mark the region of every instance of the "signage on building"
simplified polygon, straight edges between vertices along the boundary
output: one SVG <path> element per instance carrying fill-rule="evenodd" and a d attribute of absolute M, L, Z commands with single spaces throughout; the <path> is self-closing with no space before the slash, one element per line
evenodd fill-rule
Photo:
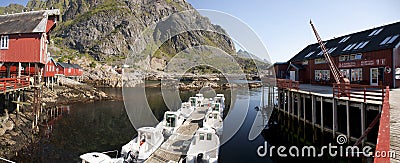
<path fill-rule="evenodd" d="M 349 68 L 354 67 L 371 66 L 385 66 L 386 64 L 386 59 L 375 59 L 371 60 L 364 60 L 360 61 L 344 62 L 339 62 L 339 66 L 337 67 L 342 68 Z"/>
<path fill-rule="evenodd" d="M 356 66 L 356 62 L 342 62 L 340 63 L 339 64 L 339 68 L 343 68 L 354 67 Z"/>

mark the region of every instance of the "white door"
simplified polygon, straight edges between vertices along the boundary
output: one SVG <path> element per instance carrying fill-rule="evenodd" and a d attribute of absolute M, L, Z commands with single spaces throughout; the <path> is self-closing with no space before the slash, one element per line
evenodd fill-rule
<path fill-rule="evenodd" d="M 296 79 L 296 71 L 290 71 L 290 80 L 295 81 Z"/>
<path fill-rule="evenodd" d="M 370 71 L 370 82 L 372 86 L 377 86 L 378 84 L 378 80 L 379 82 L 378 78 L 379 74 L 378 68 L 371 68 Z"/>

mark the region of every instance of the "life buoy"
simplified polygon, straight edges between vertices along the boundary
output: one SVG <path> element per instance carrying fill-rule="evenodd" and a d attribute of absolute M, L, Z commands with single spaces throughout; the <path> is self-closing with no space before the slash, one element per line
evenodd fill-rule
<path fill-rule="evenodd" d="M 387 73 L 391 73 L 391 68 L 388 66 L 385 67 L 385 72 Z"/>

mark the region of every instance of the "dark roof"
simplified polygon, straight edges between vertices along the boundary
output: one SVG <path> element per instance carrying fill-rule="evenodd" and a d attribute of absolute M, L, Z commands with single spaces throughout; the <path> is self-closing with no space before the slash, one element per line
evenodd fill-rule
<path fill-rule="evenodd" d="M 61 12 L 57 9 L 54 10 L 47 10 L 35 11 L 27 12 L 12 14 L 0 15 L 0 34 L 8 34 L 29 33 L 41 33 L 46 31 L 48 16 L 53 15 L 59 16 Z"/>
<path fill-rule="evenodd" d="M 77 64 L 72 64 L 71 63 L 72 67 L 79 69 L 82 69 L 82 67 Z"/>
<path fill-rule="evenodd" d="M 359 32 L 343 36 L 326 41 L 324 41 L 325 45 L 328 51 L 331 56 L 337 56 L 343 54 L 353 54 L 371 51 L 374 51 L 386 49 L 391 49 L 395 47 L 400 41 L 400 22 L 391 24 Z M 308 59 L 321 58 L 323 57 L 321 48 L 320 48 L 318 43 L 309 45 L 289 60 L 289 62 L 306 60 Z"/>
<path fill-rule="evenodd" d="M 289 64 L 287 62 L 275 62 L 274 65 L 282 65 Z"/>
<path fill-rule="evenodd" d="M 62 67 L 67 68 L 74 68 L 72 65 L 72 64 L 60 62 L 56 63 Z"/>
<path fill-rule="evenodd" d="M 291 63 L 290 64 L 288 68 L 290 68 L 290 66 L 291 66 L 298 70 L 304 69 L 305 68 L 301 65 L 299 64 L 295 64 Z"/>

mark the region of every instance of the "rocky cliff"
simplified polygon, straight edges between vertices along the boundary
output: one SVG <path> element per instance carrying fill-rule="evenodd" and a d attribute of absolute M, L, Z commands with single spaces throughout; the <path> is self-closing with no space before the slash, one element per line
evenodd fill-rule
<path fill-rule="evenodd" d="M 174 35 L 172 30 L 163 30 L 163 27 L 157 24 L 165 19 L 172 14 L 188 10 L 194 10 L 190 4 L 183 0 L 77 0 L 32 0 L 28 2 L 27 8 L 35 9 L 52 8 L 57 8 L 61 9 L 63 21 L 55 32 L 55 42 L 59 45 L 75 49 L 83 53 L 88 53 L 100 61 L 109 60 L 115 61 L 122 60 L 128 56 L 128 54 L 143 55 L 140 59 L 150 55 L 149 62 L 163 64 L 175 54 L 187 48 L 200 45 L 208 45 L 217 47 L 231 54 L 235 53 L 233 42 L 223 29 L 218 26 L 214 25 L 206 18 L 201 16 L 197 11 L 191 12 L 190 17 L 172 20 L 173 29 L 180 31 L 184 28 L 180 21 L 184 21 L 189 22 L 187 19 L 192 19 L 190 22 L 196 22 L 196 27 L 209 30 L 197 30 L 184 32 Z M 162 45 L 156 53 L 151 53 L 151 47 Z M 152 36 L 143 38 L 143 35 Z M 163 42 L 159 43 L 162 38 Z"/>

